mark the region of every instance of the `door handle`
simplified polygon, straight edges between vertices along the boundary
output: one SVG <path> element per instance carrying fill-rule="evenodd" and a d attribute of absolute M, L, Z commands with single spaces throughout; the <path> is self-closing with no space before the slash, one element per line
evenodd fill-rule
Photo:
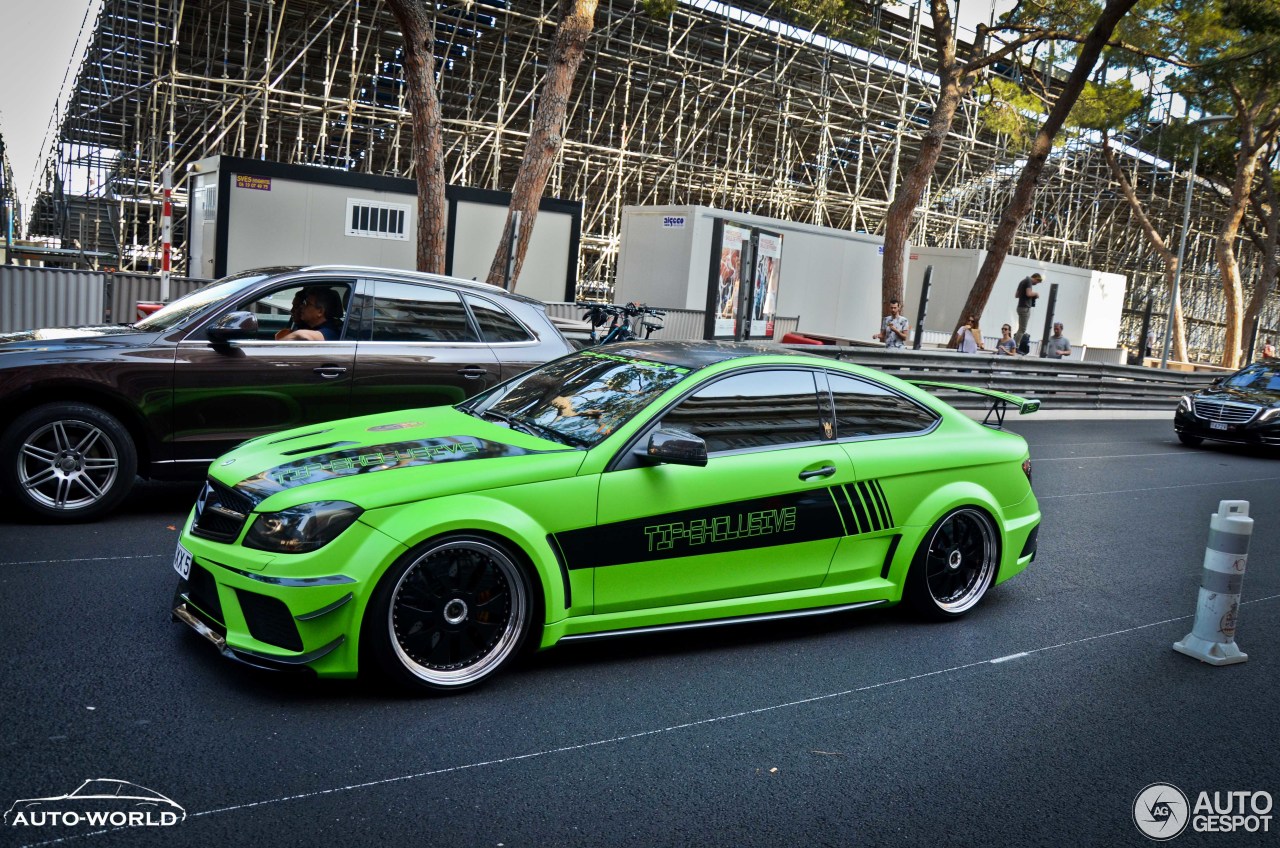
<path fill-rule="evenodd" d="M 819 477 L 828 477 L 834 474 L 837 469 L 832 465 L 828 465 L 817 469 L 804 471 L 800 472 L 798 476 L 800 480 L 807 480 Z"/>
<path fill-rule="evenodd" d="M 468 366 L 458 370 L 457 373 L 463 376 L 467 379 L 479 379 L 488 374 L 488 370 L 479 366 Z"/>
<path fill-rule="evenodd" d="M 321 366 L 313 369 L 314 373 L 325 379 L 332 379 L 340 377 L 346 373 L 348 369 L 340 366 Z"/>

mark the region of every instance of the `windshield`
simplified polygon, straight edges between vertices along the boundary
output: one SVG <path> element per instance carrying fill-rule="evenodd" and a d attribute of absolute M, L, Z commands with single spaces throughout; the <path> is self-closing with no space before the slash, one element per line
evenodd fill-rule
<path fill-rule="evenodd" d="M 1280 371 L 1271 366 L 1259 364 L 1245 369 L 1229 377 L 1224 381 L 1224 385 L 1231 388 L 1261 391 L 1280 391 Z"/>
<path fill-rule="evenodd" d="M 586 351 L 547 364 L 497 388 L 460 408 L 474 415 L 496 419 L 517 429 L 577 447 L 592 447 L 631 419 L 656 398 L 690 373 L 688 369 L 610 354 Z"/>
<path fill-rule="evenodd" d="M 256 271 L 249 271 L 240 273 L 209 284 L 170 303 L 154 313 L 139 321 L 134 325 L 135 329 L 146 332 L 161 332 L 177 326 L 193 315 L 211 304 L 222 300 L 235 292 L 252 285 L 269 275 Z"/>

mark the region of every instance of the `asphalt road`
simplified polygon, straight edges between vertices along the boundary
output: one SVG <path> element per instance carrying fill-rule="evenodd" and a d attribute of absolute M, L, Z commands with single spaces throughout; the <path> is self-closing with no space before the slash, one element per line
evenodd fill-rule
<path fill-rule="evenodd" d="M 928 626 L 897 610 L 565 647 L 536 655 L 481 690 L 446 698 L 409 698 L 353 682 L 326 682 L 254 672 L 221 660 L 204 641 L 169 620 L 175 532 L 196 492 L 195 486 L 151 485 L 134 494 L 124 513 L 98 524 L 61 528 L 0 521 L 0 803 L 68 793 L 89 777 L 127 780 L 162 792 L 186 809 L 186 820 L 172 827 L 99 832 L 85 827 L 4 828 L 0 844 L 143 845 L 683 846 L 1148 845 L 1132 820 L 1135 797 L 1149 784 L 1171 782 L 1196 802 L 1199 792 L 1265 791 L 1280 797 L 1280 583 L 1274 553 L 1280 546 L 1280 460 L 1221 446 L 1189 451 L 1174 442 L 1170 421 L 1027 421 L 1014 425 L 1031 443 L 1044 518 L 1038 560 L 962 621 Z M 1249 662 L 1214 669 L 1170 649 L 1191 628 L 1210 513 L 1226 498 L 1249 500 L 1256 520 L 1237 636 Z M 1268 833 L 1181 833 L 1174 845 L 1280 845 L 1279 810 L 1271 810 Z"/>

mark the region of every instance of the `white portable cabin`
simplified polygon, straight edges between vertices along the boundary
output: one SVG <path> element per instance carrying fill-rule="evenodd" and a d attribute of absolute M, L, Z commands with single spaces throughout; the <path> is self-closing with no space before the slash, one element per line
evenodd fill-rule
<path fill-rule="evenodd" d="M 417 188 L 413 180 L 310 166 L 302 166 L 216 155 L 194 164 L 190 174 L 189 276 L 213 279 L 246 269 L 283 265 L 348 264 L 411 270 L 416 268 Z M 540 204 L 529 248 L 515 291 L 547 302 L 574 299 L 583 204 L 546 198 Z M 451 186 L 446 187 L 448 219 L 446 273 L 468 279 L 486 279 L 502 234 L 510 198 L 509 193 Z"/>
<path fill-rule="evenodd" d="M 725 226 L 780 236 L 780 250 L 773 315 L 798 316 L 797 331 L 840 338 L 858 338 L 868 340 L 879 328 L 882 239 L 876 236 L 693 205 L 624 206 L 615 295 L 616 302 L 640 301 L 655 306 L 714 311 L 715 298 L 712 286 L 724 246 Z M 755 324 L 749 337 L 768 338 Z"/>

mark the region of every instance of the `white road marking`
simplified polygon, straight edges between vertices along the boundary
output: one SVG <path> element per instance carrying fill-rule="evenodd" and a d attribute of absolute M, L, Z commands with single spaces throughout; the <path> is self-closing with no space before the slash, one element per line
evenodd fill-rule
<path fill-rule="evenodd" d="M 1212 486 L 1222 486 L 1243 483 L 1280 481 L 1280 477 L 1266 477 L 1262 478 L 1248 478 L 1206 482 L 1202 483 L 1184 484 L 1136 489 L 1082 492 L 1069 493 L 1056 495 L 1036 495 L 1038 501 L 1072 497 L 1085 497 L 1114 494 L 1133 493 L 1140 493 L 1164 490 Z"/>
<path fill-rule="evenodd" d="M 188 814 L 187 818 L 192 819 L 241 811 L 288 802 L 344 793 L 401 782 L 501 765 L 630 741 L 840 698 L 1032 655 L 1115 637 L 1194 618 L 1194 615 L 1185 615 L 1107 633 L 1084 637 L 1052 645 L 1035 648 L 998 658 L 976 661 L 854 688 L 698 720 L 554 748 L 446 767 L 394 777 L 267 799 Z M 30 844 L 23 848 L 37 848 L 127 829 L 113 828 Z M 1241 606 L 1280 599 L 1278 594 L 1245 602 Z"/>
<path fill-rule="evenodd" d="M 153 555 L 116 556 L 106 557 L 82 557 L 66 559 L 48 560 L 30 560 L 22 561 L 0 562 L 0 567 L 8 566 L 64 563 L 144 559 L 160 558 L 170 556 L 167 554 L 157 554 Z"/>
<path fill-rule="evenodd" d="M 1074 461 L 1129 458 L 1164 457 L 1174 456 L 1185 457 L 1205 456 L 1205 454 L 1196 454 L 1183 451 L 1168 451 L 1166 452 L 1119 455 L 1079 455 L 1043 458 L 1032 455 L 1032 461 L 1036 464 L 1057 461 Z"/>

